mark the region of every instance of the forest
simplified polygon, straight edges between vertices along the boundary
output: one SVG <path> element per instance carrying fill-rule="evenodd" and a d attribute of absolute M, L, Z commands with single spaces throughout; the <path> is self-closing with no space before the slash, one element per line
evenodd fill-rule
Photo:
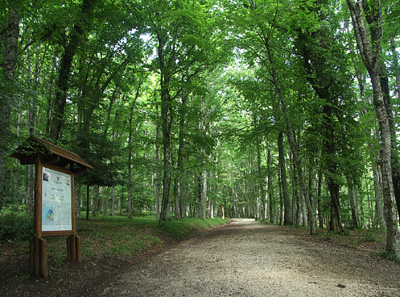
<path fill-rule="evenodd" d="M 48 140 L 79 155 L 95 169 L 75 177 L 75 212 L 91 209 L 91 216 L 131 215 L 149 211 L 154 212 L 160 223 L 171 219 L 227 217 L 250 217 L 276 224 L 304 226 L 313 234 L 321 227 L 338 234 L 348 229 L 369 228 L 385 230 L 387 236 L 386 251 L 400 256 L 398 221 L 400 210 L 399 110 L 400 88 L 400 2 L 396 0 L 280 0 L 70 0 L 9 0 L 0 2 L 0 68 L 0 213 L 13 215 L 33 212 L 35 169 L 33 165 L 23 166 L 9 155 L 30 136 Z"/>

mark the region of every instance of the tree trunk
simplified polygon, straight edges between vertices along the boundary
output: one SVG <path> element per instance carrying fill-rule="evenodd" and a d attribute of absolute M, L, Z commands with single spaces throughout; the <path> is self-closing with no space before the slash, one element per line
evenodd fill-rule
<path fill-rule="evenodd" d="M 266 208 L 265 210 L 266 205 L 265 196 L 265 192 L 263 180 L 264 180 L 262 172 L 261 162 L 261 158 L 260 145 L 258 141 L 257 142 L 257 158 L 258 174 L 260 191 L 261 201 L 261 210 L 260 208 L 261 213 L 261 217 L 262 221 L 265 221 L 266 219 Z"/>
<path fill-rule="evenodd" d="M 8 156 L 9 133 L 11 113 L 12 100 L 14 100 L 14 92 L 16 85 L 14 80 L 18 51 L 19 25 L 20 20 L 19 11 L 19 1 L 15 0 L 10 0 L 8 10 L 8 25 L 5 31 L 4 40 L 3 72 L 2 74 L 3 78 L 3 83 L 0 90 L 0 171 L 0 210 L 2 209 L 4 201 L 5 193 L 6 164 Z"/>
<path fill-rule="evenodd" d="M 159 111 L 159 110 L 156 93 L 158 82 L 154 90 L 154 101 L 156 109 L 156 129 L 155 150 L 155 171 L 154 175 L 156 176 L 154 178 L 155 182 L 154 181 L 155 200 L 156 218 L 158 221 L 160 214 L 160 193 L 161 185 L 160 181 L 161 177 L 160 176 L 160 161 L 159 152 L 160 132 Z"/>
<path fill-rule="evenodd" d="M 75 183 L 74 189 L 75 189 L 74 193 L 75 197 L 75 201 L 74 199 L 75 205 L 75 215 L 76 217 L 80 217 L 80 211 L 81 191 L 81 186 L 83 186 L 79 183 Z"/>
<path fill-rule="evenodd" d="M 267 43 L 267 50 L 271 67 L 271 71 L 273 83 L 280 100 L 285 119 L 286 126 L 289 144 L 292 152 L 295 165 L 296 168 L 300 186 L 301 194 L 306 204 L 308 212 L 308 218 L 310 222 L 310 233 L 312 236 L 315 232 L 314 227 L 314 220 L 313 209 L 309 199 L 306 186 L 301 164 L 301 157 L 298 152 L 295 139 L 294 131 L 291 125 L 289 117 L 289 113 L 287 107 L 286 99 L 279 85 L 278 78 L 274 64 L 271 51 Z"/>
<path fill-rule="evenodd" d="M 279 193 L 279 225 L 282 225 L 283 223 L 283 214 L 284 208 L 282 190 L 281 172 L 280 170 L 278 175 Z"/>
<path fill-rule="evenodd" d="M 360 223 L 358 207 L 357 196 L 354 184 L 352 177 L 346 176 L 348 188 L 348 194 L 350 202 L 352 218 L 352 220 L 351 224 L 352 228 L 358 228 L 360 227 Z"/>
<path fill-rule="evenodd" d="M 132 218 L 132 195 L 133 197 L 132 190 L 133 185 L 132 176 L 132 139 L 133 135 L 132 128 L 133 130 L 132 124 L 134 105 L 135 105 L 133 102 L 130 109 L 129 126 L 128 148 L 128 165 L 127 163 L 128 169 L 128 199 L 127 212 L 128 218 Z"/>
<path fill-rule="evenodd" d="M 111 216 L 114 216 L 115 202 L 115 185 L 112 186 L 112 190 L 111 197 L 112 195 L 111 204 Z"/>
<path fill-rule="evenodd" d="M 400 100 L 400 68 L 397 51 L 396 48 L 397 48 L 396 43 L 396 39 L 395 41 L 396 36 L 394 34 L 390 39 L 390 47 L 391 47 L 394 70 L 395 69 L 398 71 L 395 71 L 396 79 L 396 83 L 395 94 L 397 94 L 397 99 Z"/>
<path fill-rule="evenodd" d="M 322 176 L 321 169 L 319 169 L 318 172 L 318 176 L 317 195 L 317 200 L 318 212 L 319 228 L 323 229 L 324 223 L 323 219 L 324 217 L 322 206 L 321 195 L 322 197 Z"/>
<path fill-rule="evenodd" d="M 283 224 L 286 225 L 293 225 L 293 219 L 292 210 L 289 192 L 289 189 L 287 181 L 286 168 L 285 155 L 283 139 L 283 134 L 281 131 L 278 135 L 278 142 L 279 160 L 280 176 L 282 189 L 282 193 L 284 205 L 284 220 Z"/>
<path fill-rule="evenodd" d="M 99 185 L 95 185 L 94 188 L 94 197 L 93 210 L 92 212 L 94 217 L 96 217 L 98 215 L 99 199 L 100 189 Z"/>
<path fill-rule="evenodd" d="M 271 162 L 272 164 L 271 157 L 271 151 L 268 145 L 267 156 L 267 162 L 268 186 L 268 190 L 269 210 L 269 219 L 271 223 L 275 223 L 274 208 L 274 200 L 273 185 L 271 167 Z"/>
<path fill-rule="evenodd" d="M 182 102 L 180 112 L 179 130 L 178 141 L 177 163 L 177 167 L 174 184 L 174 190 L 173 192 L 175 204 L 175 218 L 178 219 L 181 217 L 181 211 L 180 209 L 181 205 L 179 189 L 184 168 L 183 169 L 183 165 L 184 157 L 183 159 L 184 139 L 184 130 L 186 115 L 186 104 L 188 97 L 188 93 L 184 92 L 182 96 Z"/>
<path fill-rule="evenodd" d="M 392 104 L 389 86 L 389 80 L 386 67 L 382 60 L 379 65 L 379 74 L 382 93 L 389 124 L 391 139 L 391 158 L 392 174 L 394 193 L 397 207 L 397 211 L 400 216 L 400 164 L 398 156 L 397 147 L 397 138 L 395 125 L 393 117 L 393 113 Z"/>
<path fill-rule="evenodd" d="M 334 129 L 332 121 L 332 107 L 329 103 L 323 106 L 323 112 L 325 121 L 324 128 L 324 148 L 326 156 L 326 169 L 328 173 L 326 177 L 327 182 L 331 199 L 331 217 L 329 225 L 329 231 L 336 233 L 341 233 L 343 228 L 342 226 L 340 212 L 340 201 L 339 194 L 340 186 L 336 181 L 338 173 L 338 167 L 337 163 L 335 159 L 336 149 L 334 139 Z M 320 96 L 322 98 L 329 96 Z"/>
<path fill-rule="evenodd" d="M 379 158 L 371 150 L 372 169 L 373 173 L 374 186 L 375 208 L 375 224 L 378 228 L 382 228 L 386 229 L 386 221 L 384 213 L 383 202 L 382 183 L 381 172 L 379 168 Z"/>
<path fill-rule="evenodd" d="M 62 127 L 64 110 L 68 94 L 68 82 L 72 65 L 73 59 L 79 46 L 82 42 L 84 30 L 83 24 L 86 22 L 90 11 L 96 1 L 92 0 L 84 0 L 81 7 L 82 19 L 85 21 L 80 21 L 75 23 L 68 38 L 68 42 L 65 47 L 61 62 L 56 85 L 56 92 L 54 104 L 54 110 L 52 113 L 52 118 L 50 126 L 50 137 L 55 140 L 59 139 Z"/>
<path fill-rule="evenodd" d="M 202 187 L 201 196 L 201 207 L 200 211 L 201 219 L 206 219 L 206 215 L 207 199 L 207 171 L 205 167 L 202 171 L 201 176 L 201 189 Z M 203 161 L 204 163 L 202 164 L 205 164 L 205 161 Z M 203 153 L 205 154 L 205 150 Z M 205 156 L 204 157 L 205 160 Z"/>
<path fill-rule="evenodd" d="M 168 86 L 169 80 L 164 78 L 161 82 L 161 98 L 162 102 L 161 115 L 162 125 L 163 147 L 163 158 L 164 156 L 163 165 L 163 191 L 161 207 L 160 212 L 159 224 L 161 225 L 163 221 L 167 220 L 169 217 L 169 203 L 170 197 L 171 175 L 172 164 L 171 149 L 171 128 L 173 120 L 172 113 L 171 115 L 172 109 L 171 102 L 168 90 Z"/>
<path fill-rule="evenodd" d="M 351 15 L 358 47 L 364 64 L 368 71 L 372 83 L 373 91 L 373 99 L 379 126 L 380 137 L 381 166 L 383 186 L 383 198 L 386 217 L 387 231 L 386 252 L 393 253 L 397 256 L 400 256 L 398 245 L 398 240 L 397 217 L 395 209 L 395 199 L 392 175 L 391 158 L 392 145 L 389 120 L 385 106 L 379 74 L 379 57 L 381 53 L 380 43 L 383 34 L 382 33 L 381 9 L 379 0 L 372 3 L 366 3 L 366 1 L 358 2 L 357 3 L 353 0 L 347 0 L 348 5 Z M 364 19 L 364 13 L 368 24 L 368 28 Z M 369 29 L 370 35 L 367 34 Z"/>

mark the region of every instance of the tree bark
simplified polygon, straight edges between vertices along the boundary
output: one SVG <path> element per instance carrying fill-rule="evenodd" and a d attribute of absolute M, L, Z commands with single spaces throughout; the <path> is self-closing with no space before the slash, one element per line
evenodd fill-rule
<path fill-rule="evenodd" d="M 261 201 L 261 210 L 260 208 L 261 213 L 261 217 L 262 221 L 265 221 L 266 219 L 266 208 L 265 210 L 266 205 L 265 196 L 265 192 L 263 180 L 264 180 L 262 173 L 261 158 L 260 144 L 258 140 L 257 141 L 257 160 L 258 174 L 260 191 Z"/>
<path fill-rule="evenodd" d="M 94 195 L 93 210 L 92 212 L 94 217 L 96 217 L 98 215 L 99 199 L 100 189 L 99 185 L 95 185 L 94 188 Z"/>
<path fill-rule="evenodd" d="M 354 0 L 347 0 L 347 2 L 351 15 L 358 47 L 364 64 L 368 71 L 371 81 L 373 89 L 373 99 L 379 126 L 380 138 L 381 164 L 383 187 L 383 197 L 386 217 L 387 231 L 386 252 L 393 253 L 398 257 L 400 254 L 398 247 L 398 239 L 397 218 L 395 208 L 395 199 L 392 175 L 391 157 L 392 145 L 389 120 L 385 106 L 379 74 L 379 57 L 381 53 L 381 48 L 380 46 L 382 35 L 381 9 L 379 0 L 368 3 L 364 1 L 355 2 Z M 365 14 L 368 25 L 365 23 L 364 14 Z"/>
<path fill-rule="evenodd" d="M 179 191 L 184 168 L 183 169 L 184 162 L 183 154 L 184 144 L 184 129 L 186 117 L 186 104 L 188 97 L 188 93 L 184 92 L 182 95 L 182 102 L 180 112 L 179 130 L 178 141 L 177 164 L 177 168 L 175 176 L 174 187 L 173 196 L 174 194 L 175 208 L 175 218 L 177 219 L 181 218 L 181 209 L 180 211 L 181 206 L 180 195 Z"/>
<path fill-rule="evenodd" d="M 271 167 L 271 162 L 272 164 L 271 157 L 271 151 L 268 145 L 267 154 L 267 170 L 268 180 L 267 185 L 268 183 L 268 188 L 267 193 L 268 191 L 269 209 L 269 219 L 271 223 L 274 223 L 275 221 L 274 210 L 274 204 L 275 204 L 274 200 L 273 185 Z"/>
<path fill-rule="evenodd" d="M 70 33 L 68 42 L 65 46 L 56 83 L 56 92 L 52 115 L 52 118 L 50 126 L 50 138 L 57 140 L 59 139 L 63 121 L 64 108 L 66 103 L 68 87 L 68 82 L 70 75 L 73 60 L 78 48 L 82 41 L 84 32 L 84 25 L 85 21 L 80 20 L 75 23 Z M 82 16 L 85 18 L 89 18 L 89 14 L 96 0 L 84 0 L 81 9 Z"/>
<path fill-rule="evenodd" d="M 279 80 L 277 75 L 273 58 L 271 50 L 269 45 L 268 38 L 264 37 L 265 41 L 265 45 L 267 52 L 268 56 L 268 60 L 270 64 L 270 69 L 272 77 L 272 81 L 275 88 L 275 90 L 279 97 L 284 115 L 287 133 L 289 145 L 292 151 L 293 157 L 299 180 L 300 188 L 302 197 L 303 197 L 307 207 L 310 231 L 311 235 L 315 234 L 314 225 L 314 218 L 313 209 L 309 199 L 304 177 L 301 164 L 301 157 L 298 152 L 296 145 L 295 136 L 294 131 L 290 122 L 288 109 L 285 96 L 279 84 Z"/>
<path fill-rule="evenodd" d="M 18 53 L 19 24 L 20 20 L 19 11 L 19 0 L 10 0 L 8 10 L 8 25 L 5 31 L 4 47 L 3 70 L 2 76 L 3 82 L 0 88 L 0 169 L 0 210 L 2 209 L 6 190 L 5 184 L 6 170 L 6 164 L 8 156 L 9 131 L 10 127 L 11 107 L 12 101 L 14 100 L 15 84 L 14 78 L 16 70 L 16 65 Z"/>
<path fill-rule="evenodd" d="M 400 68 L 398 56 L 396 48 L 397 48 L 396 43 L 395 37 L 393 34 L 390 39 L 390 45 L 392 53 L 393 58 L 393 65 L 395 70 L 396 76 L 396 85 L 395 92 L 397 95 L 397 99 L 400 100 Z"/>
<path fill-rule="evenodd" d="M 284 205 L 284 220 L 283 224 L 286 225 L 293 225 L 293 221 L 292 210 L 289 192 L 289 189 L 287 181 L 286 168 L 285 155 L 283 139 L 283 134 L 281 131 L 278 135 L 278 144 L 279 160 L 280 174 L 282 190 L 282 193 Z"/>
<path fill-rule="evenodd" d="M 318 172 L 318 176 L 317 195 L 317 202 L 318 212 L 319 228 L 323 229 L 324 223 L 323 218 L 324 214 L 323 213 L 321 197 L 322 195 L 322 176 L 321 169 L 319 169 Z"/>
<path fill-rule="evenodd" d="M 168 89 L 169 81 L 170 81 L 168 75 L 162 75 L 161 84 L 161 115 L 162 125 L 163 147 L 163 158 L 164 156 L 163 165 L 163 191 L 161 207 L 160 212 L 159 224 L 161 225 L 163 221 L 167 220 L 169 215 L 169 204 L 170 196 L 171 176 L 172 163 L 171 152 L 171 128 L 173 120 L 172 111 L 171 101 Z"/>
<path fill-rule="evenodd" d="M 400 216 L 400 164 L 398 156 L 397 147 L 397 138 L 395 125 L 393 117 L 393 113 L 392 104 L 389 86 L 389 80 L 386 67 L 383 61 L 380 61 L 379 66 L 379 75 L 383 98 L 385 105 L 386 112 L 388 119 L 391 138 L 391 158 L 392 174 L 394 193 L 397 207 L 397 211 Z"/>
<path fill-rule="evenodd" d="M 351 224 L 352 228 L 358 228 L 360 227 L 360 223 L 358 207 L 357 196 L 355 188 L 354 182 L 350 176 L 346 176 L 348 188 L 348 194 L 350 203 L 352 218 Z"/>

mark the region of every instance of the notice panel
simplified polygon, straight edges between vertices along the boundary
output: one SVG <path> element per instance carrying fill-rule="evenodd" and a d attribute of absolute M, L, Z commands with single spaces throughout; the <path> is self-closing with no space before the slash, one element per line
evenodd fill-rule
<path fill-rule="evenodd" d="M 72 200 L 71 191 L 72 187 L 71 182 L 71 175 L 44 167 L 43 166 L 42 187 L 42 231 L 68 231 L 72 230 L 72 210 L 71 206 Z"/>

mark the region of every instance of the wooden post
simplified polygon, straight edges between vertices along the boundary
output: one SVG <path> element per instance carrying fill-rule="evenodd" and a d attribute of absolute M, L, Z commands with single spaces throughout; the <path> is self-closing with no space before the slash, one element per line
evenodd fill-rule
<path fill-rule="evenodd" d="M 33 242 L 33 269 L 34 275 L 40 275 L 40 250 L 39 239 L 38 237 L 34 237 Z"/>
<path fill-rule="evenodd" d="M 29 266 L 30 274 L 34 274 L 34 245 L 33 239 L 31 240 L 30 241 L 30 247 Z"/>
<path fill-rule="evenodd" d="M 68 260 L 73 261 L 77 261 L 75 262 L 81 263 L 81 254 L 80 239 L 79 237 L 75 235 L 72 235 L 68 237 L 66 241 L 67 243 L 67 254 Z"/>
<path fill-rule="evenodd" d="M 40 274 L 45 277 L 48 277 L 47 261 L 47 257 L 46 242 L 43 238 L 39 238 L 40 254 Z"/>
<path fill-rule="evenodd" d="M 36 171 L 35 194 L 34 221 L 34 237 L 30 243 L 30 272 L 35 275 L 42 275 L 46 277 L 48 275 L 47 270 L 47 264 L 46 243 L 41 237 L 41 230 L 42 208 L 42 168 L 41 155 L 38 153 L 36 163 Z"/>

